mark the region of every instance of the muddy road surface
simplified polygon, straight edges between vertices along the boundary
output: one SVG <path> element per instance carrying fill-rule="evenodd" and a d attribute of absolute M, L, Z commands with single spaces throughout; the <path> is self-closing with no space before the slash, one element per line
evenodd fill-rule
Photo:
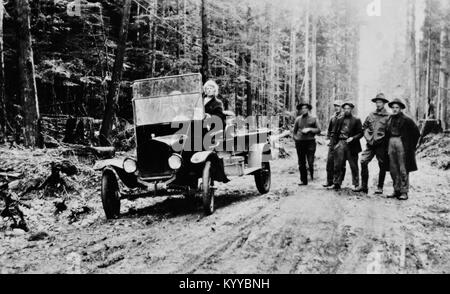
<path fill-rule="evenodd" d="M 263 197 L 258 194 L 252 177 L 237 179 L 226 185 L 219 186 L 216 203 L 218 210 L 211 216 L 205 217 L 202 212 L 200 198 L 193 202 L 180 197 L 145 199 L 122 203 L 122 219 L 110 221 L 104 219 L 99 196 L 99 179 L 93 181 L 94 190 L 84 193 L 90 211 L 69 223 L 54 214 L 54 202 L 44 199 L 30 201 L 31 208 L 24 212 L 33 215 L 33 208 L 38 210 L 34 215 L 34 225 L 29 233 L 6 230 L 0 232 L 0 272 L 5 273 L 270 273 L 296 274 L 311 273 L 450 273 L 450 173 L 434 168 L 425 160 L 420 161 L 420 171 L 412 175 L 411 199 L 404 203 L 381 196 L 356 194 L 350 191 L 349 172 L 344 184 L 345 190 L 338 192 L 324 190 L 326 146 L 319 146 L 316 165 L 318 178 L 307 187 L 298 186 L 299 178 L 293 145 L 286 147 L 293 157 L 272 162 L 272 191 Z M 371 181 L 375 182 L 377 166 L 375 160 L 371 166 Z M 385 195 L 392 193 L 390 176 L 387 176 Z"/>

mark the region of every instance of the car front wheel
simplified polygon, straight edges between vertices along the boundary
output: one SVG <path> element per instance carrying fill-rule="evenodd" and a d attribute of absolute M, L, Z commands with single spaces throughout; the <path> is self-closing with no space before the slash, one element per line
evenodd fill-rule
<path fill-rule="evenodd" d="M 110 170 L 104 170 L 102 177 L 102 185 L 101 194 L 102 202 L 105 214 L 107 219 L 114 219 L 120 217 L 120 194 L 118 182 L 115 174 Z"/>
<path fill-rule="evenodd" d="M 212 163 L 209 161 L 207 161 L 204 167 L 202 177 L 202 188 L 203 208 L 206 215 L 210 215 L 214 213 L 214 186 L 213 188 L 214 183 L 211 176 Z"/>

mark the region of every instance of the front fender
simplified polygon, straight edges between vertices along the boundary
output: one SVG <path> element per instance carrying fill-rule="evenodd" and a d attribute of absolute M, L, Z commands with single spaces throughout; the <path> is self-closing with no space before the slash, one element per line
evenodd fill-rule
<path fill-rule="evenodd" d="M 213 154 L 213 151 L 202 151 L 204 152 L 199 152 L 194 154 L 191 159 L 191 162 L 194 164 L 198 164 L 206 162 L 209 157 Z"/>
<path fill-rule="evenodd" d="M 111 159 L 97 162 L 94 167 L 94 170 L 106 172 L 113 172 L 117 179 L 125 186 L 131 189 L 142 187 L 139 183 L 136 174 L 127 174 L 123 168 L 123 163 L 125 159 Z"/>
<path fill-rule="evenodd" d="M 206 163 L 206 161 L 211 161 L 213 169 L 212 174 L 214 180 L 225 183 L 229 182 L 229 180 L 226 175 L 225 173 L 223 161 L 214 151 L 206 151 L 202 152 L 199 152 L 193 155 L 191 159 L 191 162 L 196 165 L 202 165 Z"/>
<path fill-rule="evenodd" d="M 123 169 L 123 165 L 125 158 L 119 158 L 121 159 L 115 158 L 117 159 L 112 159 L 97 161 L 94 166 L 94 170 L 99 171 L 103 170 L 107 167 L 113 167 L 121 169 Z"/>

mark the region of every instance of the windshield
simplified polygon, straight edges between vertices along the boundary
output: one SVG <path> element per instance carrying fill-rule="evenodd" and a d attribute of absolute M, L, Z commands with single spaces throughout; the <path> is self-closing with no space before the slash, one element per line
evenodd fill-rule
<path fill-rule="evenodd" d="M 155 124 L 161 123 L 180 122 L 196 120 L 202 120 L 204 115 L 203 103 L 201 94 L 190 94 L 186 95 L 177 95 L 166 97 L 142 99 L 134 100 L 135 115 L 136 125 L 139 126 Z"/>
<path fill-rule="evenodd" d="M 200 74 L 189 74 L 185 75 L 175 76 L 160 78 L 155 78 L 135 81 L 133 85 L 133 99 L 136 125 L 139 126 L 163 123 L 191 121 L 194 120 L 202 120 L 204 116 L 204 112 L 202 94 L 202 82 Z"/>
<path fill-rule="evenodd" d="M 185 94 L 202 93 L 202 80 L 200 74 L 189 74 L 187 75 L 173 76 L 169 77 L 148 79 L 135 81 L 133 85 L 133 98 L 136 99 L 158 97 L 163 97 L 168 96 Z"/>

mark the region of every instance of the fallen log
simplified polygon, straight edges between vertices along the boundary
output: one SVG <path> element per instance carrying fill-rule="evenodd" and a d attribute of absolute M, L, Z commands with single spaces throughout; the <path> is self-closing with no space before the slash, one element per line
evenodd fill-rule
<path fill-rule="evenodd" d="M 70 144 L 65 143 L 61 144 L 62 149 L 66 149 L 65 151 L 74 153 L 74 155 L 81 156 L 87 156 L 94 155 L 98 157 L 98 159 L 106 159 L 113 158 L 115 155 L 115 148 L 113 147 L 94 147 L 74 144 Z"/>
<path fill-rule="evenodd" d="M 18 173 L 14 173 L 0 172 L 0 177 L 3 177 L 7 179 L 9 178 L 13 179 L 17 179 L 21 178 L 22 174 Z"/>

